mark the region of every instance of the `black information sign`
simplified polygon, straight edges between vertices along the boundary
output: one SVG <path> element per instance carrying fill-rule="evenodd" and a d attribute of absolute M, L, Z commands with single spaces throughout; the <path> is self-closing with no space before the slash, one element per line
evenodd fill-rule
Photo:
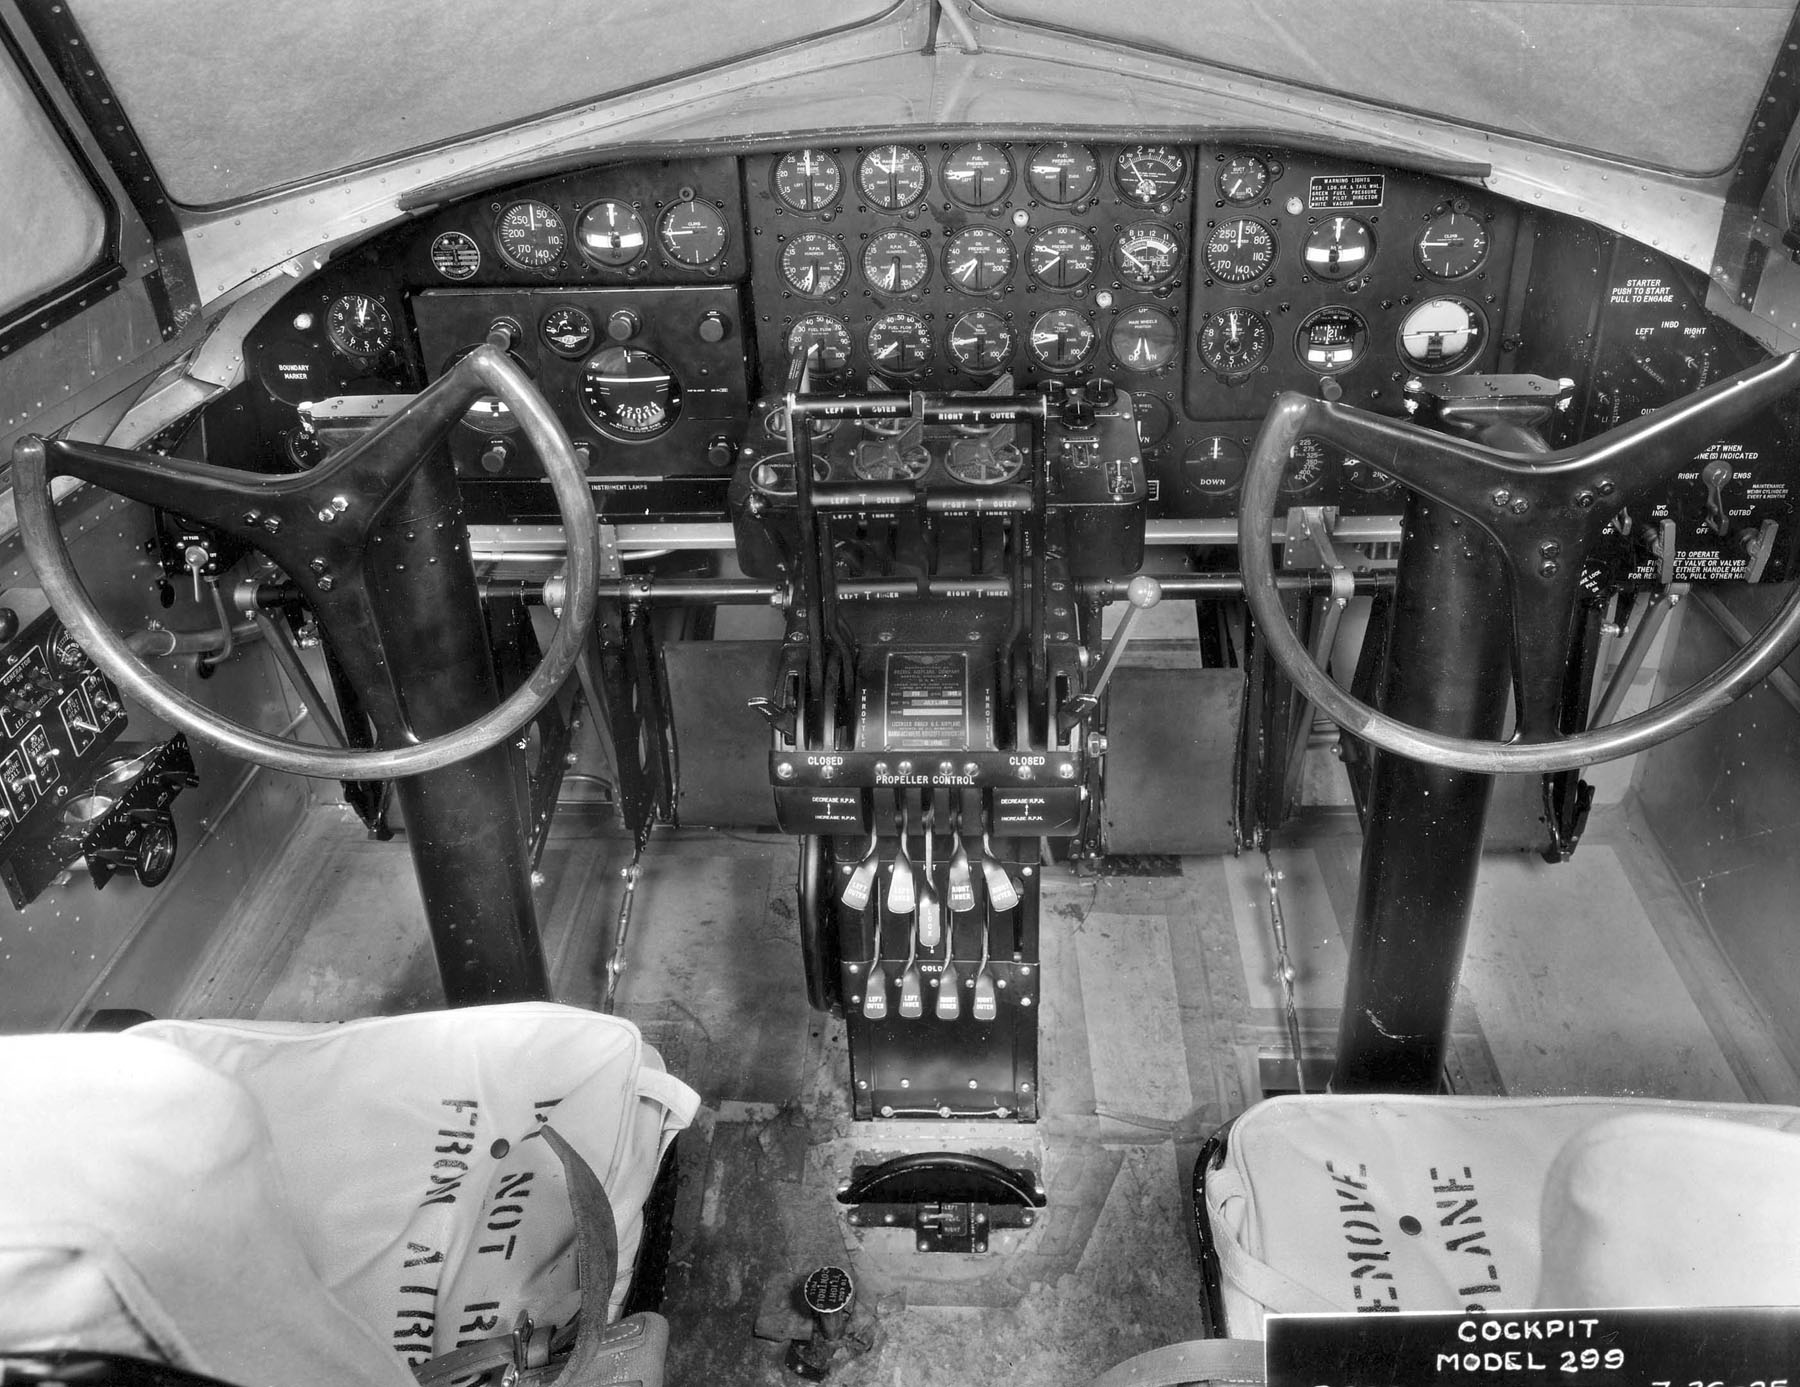
<path fill-rule="evenodd" d="M 1273 1316 L 1266 1322 L 1268 1387 L 1446 1387 L 1668 1387 L 1800 1387 L 1800 1309 L 1793 1308 L 1550 1310 L 1472 1314 L 1432 1313 Z"/>
<path fill-rule="evenodd" d="M 1385 199 L 1385 176 L 1378 174 L 1353 174 L 1349 175 L 1316 175 L 1310 178 L 1308 204 L 1311 210 L 1330 210 L 1381 207 Z"/>

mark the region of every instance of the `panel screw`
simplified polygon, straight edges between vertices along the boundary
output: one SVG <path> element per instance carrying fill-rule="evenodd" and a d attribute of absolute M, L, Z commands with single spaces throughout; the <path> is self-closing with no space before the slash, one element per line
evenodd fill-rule
<path fill-rule="evenodd" d="M 1539 552 L 1544 558 L 1551 559 L 1558 557 L 1560 553 L 1560 544 L 1554 540 L 1544 540 L 1539 547 Z"/>
<path fill-rule="evenodd" d="M 1509 504 L 1512 498 L 1509 490 L 1502 488 L 1493 491 L 1491 498 L 1493 505 L 1498 508 L 1504 508 Z"/>
<path fill-rule="evenodd" d="M 320 591 L 325 592 L 331 591 L 335 585 L 335 580 L 330 574 L 324 574 L 318 580 L 317 585 Z"/>
<path fill-rule="evenodd" d="M 326 506 L 319 509 L 317 513 L 317 519 L 322 523 L 330 523 L 334 521 L 338 513 L 330 507 Z"/>
<path fill-rule="evenodd" d="M 1603 478 L 1596 483 L 1596 490 L 1602 496 L 1610 496 L 1616 491 L 1616 484 L 1611 478 Z"/>
<path fill-rule="evenodd" d="M 271 515 L 264 518 L 261 523 L 266 532 L 273 534 L 279 532 L 282 527 L 281 517 Z"/>
<path fill-rule="evenodd" d="M 1576 508 L 1584 510 L 1589 508 L 1594 504 L 1595 496 L 1592 491 L 1584 490 L 1577 493 L 1573 498 Z"/>
<path fill-rule="evenodd" d="M 1523 515 L 1529 510 L 1529 504 L 1527 500 L 1523 498 L 1518 498 L 1513 501 L 1510 508 L 1512 512 L 1517 515 Z"/>
<path fill-rule="evenodd" d="M 777 778 L 784 780 L 791 780 L 795 774 L 795 768 L 791 763 L 783 762 L 777 764 L 776 769 Z"/>
<path fill-rule="evenodd" d="M 1553 560 L 1547 560 L 1540 567 L 1540 574 L 1547 578 L 1555 577 L 1559 570 L 1559 564 Z"/>

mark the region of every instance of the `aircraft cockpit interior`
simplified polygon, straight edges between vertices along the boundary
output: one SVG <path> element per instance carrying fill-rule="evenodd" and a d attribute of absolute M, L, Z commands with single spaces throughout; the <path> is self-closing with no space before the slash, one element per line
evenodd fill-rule
<path fill-rule="evenodd" d="M 0 1381 L 92 1387 L 546 1384 L 1419 1384 L 1775 1386 L 1800 1360 L 1800 958 L 1791 943 L 1800 780 L 1800 19 L 1780 4 L 1217 3 L 901 0 L 781 4 L 150 6 L 106 0 L 0 1 L 0 855 L 0 1095 L 14 1122 L 0 1174 Z"/>

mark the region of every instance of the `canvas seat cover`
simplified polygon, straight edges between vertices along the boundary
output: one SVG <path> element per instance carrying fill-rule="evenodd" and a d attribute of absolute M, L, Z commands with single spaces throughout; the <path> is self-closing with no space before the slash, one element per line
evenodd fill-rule
<path fill-rule="evenodd" d="M 1326 1095 L 1269 1099 L 1231 1125 L 1223 1166 L 1205 1176 L 1205 1209 L 1218 1253 L 1228 1334 L 1260 1338 L 1266 1312 L 1476 1311 L 1576 1305 L 1722 1304 L 1713 1269 L 1743 1256 L 1741 1209 L 1747 1200 L 1787 1199 L 1786 1229 L 1800 1230 L 1800 1203 L 1787 1190 L 1800 1189 L 1800 1109 L 1619 1099 L 1514 1099 Z M 1647 1252 L 1670 1242 L 1676 1226 L 1689 1251 L 1677 1280 Z M 1793 1240 L 1768 1239 L 1775 1274 L 1785 1262 L 1794 1301 L 1800 1303 Z"/>
<path fill-rule="evenodd" d="M 529 1003 L 326 1025 L 155 1021 L 122 1035 L 24 1037 L 0 1042 L 0 1097 L 18 1135 L 0 1151 L 0 1340 L 10 1347 L 85 1346 L 146 1353 L 236 1382 L 311 1387 L 318 1382 L 411 1384 L 410 1366 L 465 1341 L 508 1331 L 521 1309 L 541 1323 L 564 1323 L 579 1305 L 569 1201 L 555 1152 L 530 1134 L 550 1120 L 597 1172 L 616 1210 L 621 1268 L 610 1297 L 616 1315 L 643 1228 L 642 1207 L 664 1150 L 698 1105 L 627 1021 L 551 1004 Z"/>

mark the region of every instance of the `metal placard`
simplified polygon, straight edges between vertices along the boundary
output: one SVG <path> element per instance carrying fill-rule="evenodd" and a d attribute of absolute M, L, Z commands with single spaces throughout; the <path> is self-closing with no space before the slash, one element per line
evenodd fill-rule
<path fill-rule="evenodd" d="M 1386 179 L 1382 174 L 1345 174 L 1341 175 L 1314 175 L 1308 181 L 1308 207 L 1312 210 L 1336 210 L 1381 207 L 1385 201 Z"/>

